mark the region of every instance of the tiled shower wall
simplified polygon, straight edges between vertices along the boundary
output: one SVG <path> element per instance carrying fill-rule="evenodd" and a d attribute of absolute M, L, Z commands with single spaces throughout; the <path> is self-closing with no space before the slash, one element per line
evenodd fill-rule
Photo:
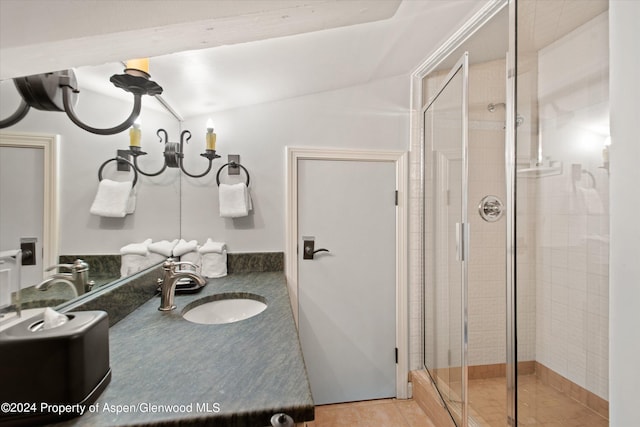
<path fill-rule="evenodd" d="M 498 60 L 470 66 L 469 76 L 469 158 L 468 217 L 470 225 L 470 246 L 468 292 L 468 321 L 469 327 L 468 362 L 471 366 L 505 363 L 506 356 L 506 303 L 505 244 L 506 221 L 504 217 L 496 222 L 487 222 L 480 217 L 478 207 L 481 199 L 487 195 L 494 195 L 504 202 L 506 197 L 504 148 L 505 138 L 505 107 L 499 104 L 506 102 L 505 83 L 505 60 Z M 491 103 L 496 105 L 494 112 L 490 112 L 487 106 Z"/>
<path fill-rule="evenodd" d="M 540 51 L 538 57 L 538 95 L 543 155 L 562 162 L 562 174 L 536 179 L 536 209 L 535 213 L 537 321 L 536 360 L 569 380 L 608 400 L 609 214 L 609 177 L 603 150 L 609 136 L 608 73 L 608 14 L 604 13 Z"/>

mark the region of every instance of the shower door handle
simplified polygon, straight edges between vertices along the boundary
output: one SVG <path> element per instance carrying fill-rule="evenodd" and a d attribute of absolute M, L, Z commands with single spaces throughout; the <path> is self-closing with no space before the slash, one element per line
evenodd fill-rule
<path fill-rule="evenodd" d="M 455 231 L 456 235 L 456 259 L 461 262 L 466 260 L 467 256 L 466 254 L 468 245 L 469 227 L 469 223 L 456 223 Z"/>

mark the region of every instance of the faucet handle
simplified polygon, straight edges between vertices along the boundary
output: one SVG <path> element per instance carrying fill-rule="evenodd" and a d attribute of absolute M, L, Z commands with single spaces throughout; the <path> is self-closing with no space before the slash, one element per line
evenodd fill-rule
<path fill-rule="evenodd" d="M 76 259 L 73 264 L 71 268 L 77 272 L 83 272 L 89 270 L 89 264 L 83 260 L 81 259 Z"/>
<path fill-rule="evenodd" d="M 174 266 L 186 265 L 192 267 L 193 271 L 196 271 L 197 273 L 198 267 L 195 263 L 184 261 L 179 261 L 181 262 L 173 262 Z"/>
<path fill-rule="evenodd" d="M 163 262 L 163 266 L 164 270 L 171 270 L 171 271 L 175 270 L 175 268 L 176 262 L 174 258 L 170 257 L 169 257 Z"/>
<path fill-rule="evenodd" d="M 64 268 L 70 270 L 72 270 L 74 266 L 73 264 L 55 264 L 57 265 L 53 265 L 47 268 L 45 271 L 50 271 L 55 269 Z"/>

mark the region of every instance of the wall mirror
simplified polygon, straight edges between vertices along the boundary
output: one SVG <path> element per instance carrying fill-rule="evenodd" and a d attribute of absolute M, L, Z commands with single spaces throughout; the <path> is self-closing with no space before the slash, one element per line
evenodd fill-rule
<path fill-rule="evenodd" d="M 53 274 L 70 270 L 57 268 L 47 271 L 52 265 L 72 263 L 79 257 L 89 264 L 89 280 L 96 281 L 93 290 L 116 285 L 120 282 L 120 248 L 131 243 L 137 243 L 149 238 L 155 241 L 180 238 L 180 173 L 175 169 L 169 169 L 155 177 L 139 176 L 135 189 L 136 201 L 135 212 L 122 218 L 110 218 L 93 215 L 88 212 L 98 189 L 98 171 L 103 164 L 117 155 L 117 151 L 129 149 L 129 135 L 127 131 L 112 136 L 98 136 L 78 128 L 62 113 L 38 111 L 33 108 L 21 122 L 0 132 L 0 251 L 20 248 L 20 241 L 32 239 L 35 243 L 35 265 L 22 267 L 21 299 L 23 308 L 55 306 L 74 298 L 77 293 L 66 281 L 59 281 L 42 291 L 34 288 Z M 131 111 L 130 94 L 116 94 L 119 90 L 113 86 L 114 98 L 92 91 L 95 84 L 88 79 L 83 85 L 83 71 L 92 67 L 76 68 L 81 92 L 75 111 L 81 119 L 92 126 L 107 127 L 120 123 Z M 143 149 L 149 154 L 139 159 L 139 165 L 146 171 L 157 171 L 163 164 L 163 145 L 155 134 L 156 129 L 163 128 L 172 136 L 180 134 L 180 122 L 153 98 L 143 97 L 141 120 Z M 17 107 L 20 98 L 11 80 L 3 80 L 0 85 L 0 118 L 9 117 Z M 131 180 L 133 172 L 117 171 L 117 163 L 113 161 L 104 166 L 103 177 L 116 181 Z M 107 85 L 110 74 L 122 73 L 122 64 L 101 65 Z"/>

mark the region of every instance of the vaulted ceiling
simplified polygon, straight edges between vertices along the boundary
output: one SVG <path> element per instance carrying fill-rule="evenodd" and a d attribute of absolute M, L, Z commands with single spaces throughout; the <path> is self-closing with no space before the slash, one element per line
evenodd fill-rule
<path fill-rule="evenodd" d="M 461 26 L 485 2 L 474 0 L 220 0 L 127 0 L 0 0 L 0 75 L 2 79 L 74 67 L 81 87 L 119 97 L 128 96 L 108 82 L 109 75 L 123 72 L 121 61 L 137 57 L 150 57 L 150 75 L 165 89 L 162 98 L 182 117 L 187 118 L 199 114 L 278 100 L 346 87 L 400 74 L 407 74 Z"/>

